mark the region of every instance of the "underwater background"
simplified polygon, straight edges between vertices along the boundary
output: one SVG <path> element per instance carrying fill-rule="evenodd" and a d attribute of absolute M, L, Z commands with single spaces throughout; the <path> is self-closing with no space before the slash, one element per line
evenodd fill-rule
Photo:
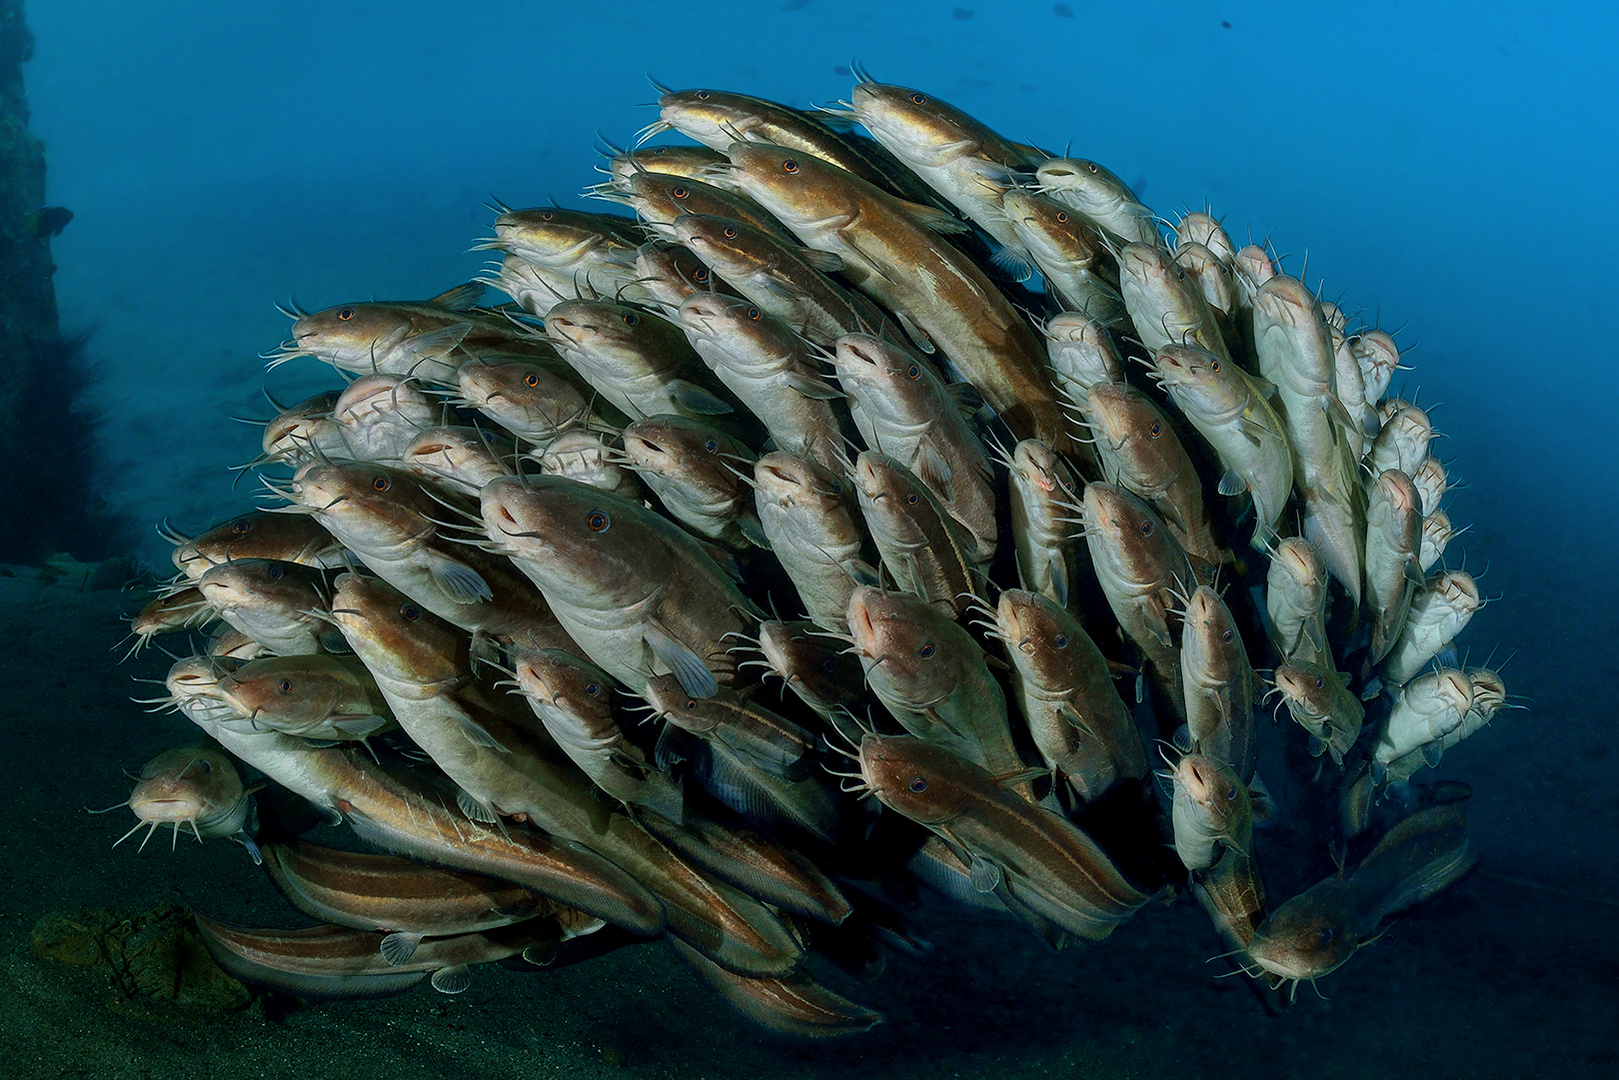
<path fill-rule="evenodd" d="M 298 1076 L 1235 1075 L 1610 1076 L 1619 1068 L 1619 935 L 1614 934 L 1619 800 L 1613 755 L 1619 509 L 1614 208 L 1619 205 L 1613 9 L 1583 4 L 913 3 L 316 4 L 37 2 L 26 9 L 37 52 L 25 69 L 33 130 L 47 142 L 49 200 L 77 215 L 52 245 L 63 328 L 90 330 L 99 492 L 115 514 L 195 531 L 252 503 L 226 470 L 256 453 L 257 434 L 230 419 L 270 415 L 259 388 L 291 401 L 333 383 L 329 370 L 306 360 L 265 375 L 258 355 L 288 336 L 276 300 L 315 309 L 354 299 L 421 299 L 475 276 L 485 257 L 466 248 L 490 227 L 485 202 L 573 204 L 594 174 L 596 134 L 622 146 L 653 116 L 647 73 L 674 87 L 715 85 L 806 107 L 848 96 L 852 57 L 883 81 L 925 88 L 1012 138 L 1103 161 L 1163 216 L 1209 204 L 1238 243 L 1267 238 L 1328 297 L 1392 330 L 1417 367 L 1405 389 L 1440 407 L 1441 456 L 1464 483 L 1447 507 L 1473 530 L 1458 542 L 1491 600 L 1470 626 L 1471 648 L 1516 653 L 1503 675 L 1528 704 L 1446 755 L 1440 774 L 1474 785 L 1470 824 L 1485 867 L 1453 894 L 1418 912 L 1280 1019 L 1202 964 L 1220 945 L 1196 913 L 1150 911 L 1102 946 L 1052 956 L 1021 929 L 945 914 L 929 929 L 940 950 L 926 962 L 899 961 L 869 993 L 891 1022 L 841 1045 L 808 1047 L 746 1028 L 660 952 L 527 978 L 499 973 L 453 1001 L 421 989 L 403 999 L 310 1008 L 288 1019 L 154 1020 L 38 968 L 27 934 L 44 912 L 93 905 L 138 911 L 180 896 L 232 918 L 283 910 L 234 849 L 107 851 L 123 826 L 81 812 L 123 796 L 119 771 L 172 743 L 183 722 L 128 705 L 130 666 L 115 669 L 115 603 L 29 583 L 4 582 L 12 817 L 5 843 L 6 995 L 0 1011 L 18 1076 Z M 167 547 L 146 531 L 138 554 L 161 566 Z"/>

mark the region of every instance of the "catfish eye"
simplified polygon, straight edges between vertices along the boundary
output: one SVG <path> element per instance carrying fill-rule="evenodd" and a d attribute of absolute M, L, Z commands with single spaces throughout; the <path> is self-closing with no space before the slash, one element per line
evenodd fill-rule
<path fill-rule="evenodd" d="M 1176 277 L 1177 281 L 1184 281 L 1186 278 L 1186 272 L 1184 268 L 1176 266 Z"/>
<path fill-rule="evenodd" d="M 717 453 L 719 446 L 717 439 L 710 437 L 705 443 L 705 449 L 707 453 L 712 454 Z"/>
<path fill-rule="evenodd" d="M 745 316 L 751 321 L 759 321 L 762 317 L 762 312 L 756 307 L 750 307 L 746 309 Z"/>
<path fill-rule="evenodd" d="M 622 320 L 626 326 L 637 326 L 641 318 L 638 313 L 631 311 L 627 311 L 623 313 Z"/>
<path fill-rule="evenodd" d="M 1232 629 L 1228 628 L 1222 632 L 1221 637 L 1222 643 L 1229 644 L 1233 642 L 1234 638 L 1234 633 Z"/>
<path fill-rule="evenodd" d="M 927 99 L 925 95 L 913 92 L 909 96 L 909 100 L 916 105 L 921 106 L 927 104 Z"/>
<path fill-rule="evenodd" d="M 212 766 L 210 762 L 206 760 L 199 760 L 198 763 L 200 769 L 204 774 L 211 773 L 212 769 Z"/>
<path fill-rule="evenodd" d="M 1152 521 L 1148 520 L 1142 520 L 1140 532 L 1143 537 L 1151 537 L 1155 531 L 1155 527 Z"/>
<path fill-rule="evenodd" d="M 291 693 L 293 685 L 290 679 L 283 679 L 277 685 L 277 691 L 284 696 Z"/>
<path fill-rule="evenodd" d="M 700 284 L 707 283 L 710 279 L 710 272 L 705 268 L 698 268 L 692 272 L 693 280 Z"/>
<path fill-rule="evenodd" d="M 1210 362 L 1210 370 L 1215 373 L 1218 373 L 1221 369 L 1221 362 L 1217 359 Z"/>
<path fill-rule="evenodd" d="M 600 692 L 600 687 L 598 683 L 594 682 L 590 682 L 585 685 L 584 692 L 589 696 L 594 698 L 598 696 Z"/>
<path fill-rule="evenodd" d="M 931 659 L 936 653 L 937 649 L 935 644 L 930 641 L 923 644 L 918 651 L 918 655 L 924 659 Z"/>
<path fill-rule="evenodd" d="M 399 610 L 399 614 L 405 621 L 414 623 L 420 621 L 422 614 L 422 610 L 414 604 L 407 603 L 401 606 Z"/>
<path fill-rule="evenodd" d="M 1237 797 L 1237 790 L 1235 786 L 1230 786 L 1225 791 L 1225 797 L 1227 801 L 1234 801 Z"/>
<path fill-rule="evenodd" d="M 1323 676 L 1317 676 L 1315 679 L 1315 685 L 1316 689 L 1323 689 L 1325 685 L 1325 681 Z"/>
<path fill-rule="evenodd" d="M 338 319 L 342 321 L 350 321 L 356 313 L 354 307 L 345 307 L 338 310 L 336 314 Z"/>
<path fill-rule="evenodd" d="M 1093 174 L 1098 174 L 1100 170 L 1098 166 L 1095 162 L 1086 162 L 1086 167 L 1089 172 Z"/>
<path fill-rule="evenodd" d="M 527 373 L 523 379 L 525 385 L 531 388 L 539 387 L 540 382 L 540 377 L 538 373 L 534 372 Z"/>
<path fill-rule="evenodd" d="M 735 239 L 739 234 L 736 228 L 727 226 L 722 231 L 722 235 L 727 239 Z"/>
<path fill-rule="evenodd" d="M 918 505 L 920 500 L 918 494 L 914 491 L 907 494 L 906 501 L 907 505 L 912 506 Z"/>
<path fill-rule="evenodd" d="M 921 371 L 918 364 L 912 363 L 907 367 L 906 372 L 907 378 L 914 381 L 920 378 Z"/>
<path fill-rule="evenodd" d="M 697 702 L 695 698 L 687 698 L 684 707 L 687 709 L 695 709 L 697 706 Z"/>
<path fill-rule="evenodd" d="M 1067 635 L 1062 633 L 1058 633 L 1053 640 L 1054 647 L 1060 650 L 1066 648 L 1069 643 L 1069 639 Z"/>
<path fill-rule="evenodd" d="M 608 514 L 599 510 L 592 510 L 587 516 L 587 525 L 593 532 L 604 532 L 610 527 L 610 518 Z"/>
<path fill-rule="evenodd" d="M 375 490 L 379 492 L 385 492 L 389 490 L 391 486 L 391 482 L 390 478 L 384 475 L 378 475 L 373 478 L 372 485 Z"/>
<path fill-rule="evenodd" d="M 1329 945 L 1334 939 L 1334 931 L 1330 928 L 1322 928 L 1318 935 L 1318 944 L 1323 947 Z"/>
<path fill-rule="evenodd" d="M 285 570 L 280 566 L 270 566 L 268 573 L 271 580 L 279 580 L 284 576 Z"/>
<path fill-rule="evenodd" d="M 677 200 L 684 200 L 689 197 L 690 192 L 688 188 L 683 186 L 675 186 L 671 191 L 671 196 Z"/>
<path fill-rule="evenodd" d="M 1155 440 L 1161 436 L 1163 430 L 1161 422 L 1154 421 L 1150 426 L 1148 430 L 1149 438 Z"/>
<path fill-rule="evenodd" d="M 911 779 L 908 787 L 911 792 L 920 794 L 928 791 L 928 781 L 924 778 L 919 776 Z"/>
<path fill-rule="evenodd" d="M 820 661 L 819 666 L 824 673 L 831 674 L 837 669 L 837 660 L 833 657 L 829 656 L 824 658 Z"/>
<path fill-rule="evenodd" d="M 708 100 L 712 94 L 708 91 L 702 90 L 696 92 L 694 96 L 699 100 Z"/>
<path fill-rule="evenodd" d="M 782 168 L 784 172 L 791 174 L 798 173 L 800 166 L 796 160 L 788 159 L 782 163 Z"/>
<path fill-rule="evenodd" d="M 1069 216 L 1066 211 L 1059 211 L 1055 216 L 1056 221 L 1061 224 L 1066 224 L 1069 220 Z"/>
<path fill-rule="evenodd" d="M 251 529 L 251 523 L 245 519 L 240 519 L 232 524 L 232 532 L 238 535 L 244 535 Z"/>

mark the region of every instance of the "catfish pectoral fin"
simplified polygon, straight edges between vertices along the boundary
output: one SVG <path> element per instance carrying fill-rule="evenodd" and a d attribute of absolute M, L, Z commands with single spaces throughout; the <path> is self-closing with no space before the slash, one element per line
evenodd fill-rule
<path fill-rule="evenodd" d="M 675 675 L 686 692 L 700 698 L 712 697 L 719 691 L 718 683 L 701 658 L 690 648 L 675 638 L 655 620 L 648 619 L 644 626 L 644 636 L 647 644 L 658 658 Z"/>

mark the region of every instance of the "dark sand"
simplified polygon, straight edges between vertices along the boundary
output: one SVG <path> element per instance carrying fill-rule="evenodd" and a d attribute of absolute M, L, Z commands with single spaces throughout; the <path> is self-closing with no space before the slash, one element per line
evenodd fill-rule
<path fill-rule="evenodd" d="M 1448 757 L 1439 774 L 1474 783 L 1473 830 L 1486 864 L 1456 890 L 1404 919 L 1320 986 L 1324 1001 L 1306 987 L 1289 1013 L 1271 1018 L 1240 979 L 1214 979 L 1219 944 L 1202 911 L 1189 902 L 1144 911 L 1103 944 L 1053 955 L 1024 929 L 930 907 L 916 915 L 938 950 L 925 962 L 895 956 L 874 985 L 833 982 L 842 992 L 885 1011 L 889 1021 L 868 1035 L 822 1044 L 771 1037 L 737 1018 L 660 944 L 622 951 L 569 969 L 525 974 L 481 968 L 470 990 L 452 999 L 421 985 L 398 999 L 312 1006 L 271 1021 L 257 1004 L 230 1015 L 198 1015 L 157 1003 L 123 1000 L 106 971 L 36 957 L 30 932 L 46 914 L 104 907 L 134 915 L 166 902 L 190 902 L 219 917 L 267 926 L 303 924 L 232 842 L 154 839 L 143 854 L 109 846 L 134 820 L 124 811 L 91 817 L 83 808 L 117 803 L 129 790 L 120 772 L 194 736 L 179 717 L 147 715 L 127 699 L 144 691 L 130 676 L 159 677 L 169 661 L 158 651 L 116 666 L 122 596 L 0 576 L 4 754 L 0 801 L 7 822 L 0 907 L 0 1076 L 21 1079 L 77 1077 L 233 1080 L 238 1077 L 480 1077 L 1175 1077 L 1612 1077 L 1619 1074 L 1619 957 L 1611 831 L 1619 819 L 1619 797 L 1609 775 L 1610 709 L 1589 693 L 1611 666 L 1555 678 L 1555 644 L 1524 621 L 1509 636 L 1528 642 L 1512 689 L 1536 697 L 1535 713 L 1510 713 Z"/>

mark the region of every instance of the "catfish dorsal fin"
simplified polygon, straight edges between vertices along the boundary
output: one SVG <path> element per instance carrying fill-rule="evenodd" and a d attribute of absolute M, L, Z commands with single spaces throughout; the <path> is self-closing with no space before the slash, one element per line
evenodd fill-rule
<path fill-rule="evenodd" d="M 429 299 L 427 304 L 456 311 L 466 311 L 476 307 L 478 302 L 483 296 L 487 287 L 483 282 L 471 281 L 452 288 Z"/>
<path fill-rule="evenodd" d="M 1004 789 L 1009 789 L 1017 785 L 1040 779 L 1047 778 L 1051 775 L 1051 769 L 1032 767 L 989 776 L 989 782 Z"/>
<path fill-rule="evenodd" d="M 934 232 L 941 234 L 959 234 L 971 231 L 971 224 L 942 209 L 901 199 L 896 199 L 909 217 L 918 224 Z"/>
<path fill-rule="evenodd" d="M 814 269 L 823 273 L 832 273 L 841 271 L 844 266 L 844 260 L 835 253 L 827 252 L 807 248 L 795 252 L 802 260 Z"/>

